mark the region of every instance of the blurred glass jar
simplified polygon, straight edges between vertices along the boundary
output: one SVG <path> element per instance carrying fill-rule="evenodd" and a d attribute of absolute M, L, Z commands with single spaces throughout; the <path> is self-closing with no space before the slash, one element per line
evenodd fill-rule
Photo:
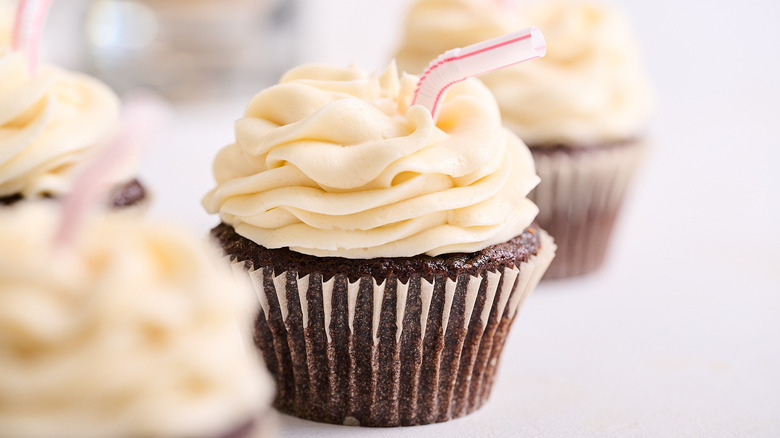
<path fill-rule="evenodd" d="M 118 91 L 122 92 L 141 87 L 150 88 L 174 100 L 190 100 L 229 96 L 258 90 L 277 80 L 279 75 L 295 62 L 295 1 L 283 0 L 93 0 L 85 17 L 87 61 L 95 73 Z"/>

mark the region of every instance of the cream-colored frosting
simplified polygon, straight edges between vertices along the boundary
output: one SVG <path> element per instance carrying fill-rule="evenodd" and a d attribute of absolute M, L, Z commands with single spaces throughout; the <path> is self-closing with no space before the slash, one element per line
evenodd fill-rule
<path fill-rule="evenodd" d="M 242 330 L 250 327 L 252 291 L 240 288 L 215 251 L 207 254 L 197 238 L 173 226 L 139 222 L 130 217 L 91 218 L 73 246 L 56 250 L 52 243 L 59 215 L 53 203 L 30 202 L 0 210 L 0 393 L 0 435 L 17 438 L 34 437 L 218 437 L 265 411 L 272 394 L 272 386 L 252 347 L 242 341 Z"/>
<path fill-rule="evenodd" d="M 10 46 L 14 14 L 13 2 L 9 0 L 0 0 L 0 50 L 4 50 L 1 48 Z"/>
<path fill-rule="evenodd" d="M 320 256 L 366 258 L 476 251 L 519 235 L 532 221 L 538 210 L 525 196 L 538 182 L 530 152 L 518 138 L 503 128 L 494 97 L 477 79 L 468 80 L 450 87 L 435 124 L 428 110 L 418 105 L 410 107 L 417 78 L 410 75 L 399 77 L 393 63 L 382 75 L 368 75 L 358 69 L 311 65 L 298 67 L 285 74 L 279 84 L 259 93 L 250 103 L 243 118 L 236 123 L 236 142 L 219 151 L 213 167 L 218 186 L 205 196 L 203 203 L 209 213 L 219 213 L 222 221 L 233 226 L 239 234 L 269 248 L 290 247 L 293 251 Z"/>
<path fill-rule="evenodd" d="M 521 3 L 521 7 L 499 6 L 497 2 L 470 0 L 422 0 L 413 7 L 407 19 L 406 32 L 397 59 L 400 66 L 408 71 L 419 72 L 440 53 L 455 47 L 460 47 L 533 25 L 538 26 L 544 34 L 548 51 L 544 58 L 493 72 L 480 77 L 496 96 L 505 124 L 530 145 L 538 146 L 559 144 L 584 145 L 625 140 L 640 136 L 648 121 L 652 108 L 651 93 L 638 56 L 638 48 L 625 15 L 619 10 L 606 4 L 591 1 L 563 0 Z"/>
<path fill-rule="evenodd" d="M 20 52 L 11 53 L 0 47 L 0 197 L 19 193 L 30 199 L 47 194 L 57 196 L 68 192 L 85 164 L 99 153 L 113 134 L 118 121 L 119 101 L 116 95 L 99 81 L 84 75 L 66 71 L 50 65 L 41 65 L 33 78 L 29 73 L 26 56 Z M 131 179 L 135 169 L 129 166 L 112 176 L 112 182 L 123 182 Z"/>

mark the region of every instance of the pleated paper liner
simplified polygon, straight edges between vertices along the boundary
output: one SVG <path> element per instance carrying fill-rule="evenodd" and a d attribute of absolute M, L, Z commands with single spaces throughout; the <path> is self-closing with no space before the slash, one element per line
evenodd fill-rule
<path fill-rule="evenodd" d="M 632 179 L 646 151 L 646 143 L 636 141 L 602 148 L 579 151 L 574 148 L 555 149 L 549 150 L 543 147 L 531 147 L 537 170 L 542 182 L 528 196 L 539 207 L 538 224 L 555 238 L 558 249 L 555 259 L 543 279 L 567 278 L 587 274 L 597 270 L 604 263 L 614 226 Z"/>
<path fill-rule="evenodd" d="M 325 281 L 319 272 L 301 277 L 294 271 L 275 273 L 269 268 L 246 271 L 243 262 L 233 261 L 234 271 L 249 275 L 260 300 L 260 311 L 256 322 L 255 341 L 278 384 L 276 407 L 284 413 L 320 422 L 368 426 L 402 426 L 440 422 L 463 416 L 480 408 L 488 398 L 508 330 L 522 302 L 539 281 L 555 254 L 555 245 L 549 235 L 539 229 L 541 245 L 536 255 L 518 266 L 480 272 L 474 276 L 462 275 L 453 280 L 442 275 L 427 279 L 415 274 L 405 283 L 391 275 L 381 282 L 365 275 L 352 283 L 341 273 Z"/>

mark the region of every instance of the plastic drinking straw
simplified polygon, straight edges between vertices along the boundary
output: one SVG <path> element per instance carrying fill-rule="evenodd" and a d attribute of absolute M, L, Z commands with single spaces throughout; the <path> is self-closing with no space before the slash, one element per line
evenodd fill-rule
<path fill-rule="evenodd" d="M 47 15 L 53 0 L 42 0 L 34 16 L 29 38 L 30 38 L 28 46 L 28 67 L 31 76 L 35 76 L 37 69 L 41 35 Z"/>
<path fill-rule="evenodd" d="M 461 48 L 452 49 L 439 56 L 431 62 L 419 79 L 412 104 L 419 104 L 429 109 L 435 121 L 440 103 L 449 87 L 466 79 L 526 61 L 544 56 L 546 52 L 546 47 L 543 35 L 537 27 L 531 27 L 523 30 Z"/>
<path fill-rule="evenodd" d="M 37 70 L 40 41 L 43 28 L 50 7 L 53 0 L 19 0 L 15 15 L 11 46 L 13 51 L 20 50 L 26 45 L 28 57 L 28 67 L 30 75 L 34 76 Z"/>
<path fill-rule="evenodd" d="M 62 215 L 59 229 L 55 239 L 55 246 L 62 248 L 72 242 L 79 230 L 87 213 L 108 191 L 112 175 L 129 161 L 134 161 L 139 158 L 142 145 L 148 142 L 166 117 L 167 110 L 157 98 L 150 96 L 140 96 L 129 101 L 123 112 L 121 126 L 110 145 L 86 167 L 76 180 L 71 192 L 63 197 L 61 204 Z"/>
<path fill-rule="evenodd" d="M 11 47 L 13 51 L 19 50 L 22 46 L 22 35 L 26 20 L 25 18 L 30 10 L 29 7 L 29 0 L 19 0 L 15 13 L 14 23 L 12 32 Z"/>

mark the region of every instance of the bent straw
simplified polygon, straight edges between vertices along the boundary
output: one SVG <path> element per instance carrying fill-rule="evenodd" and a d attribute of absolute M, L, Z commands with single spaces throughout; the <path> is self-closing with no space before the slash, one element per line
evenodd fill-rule
<path fill-rule="evenodd" d="M 29 36 L 30 40 L 28 44 L 28 66 L 30 75 L 35 76 L 37 70 L 41 36 L 43 31 L 44 24 L 53 0 L 41 0 L 42 2 L 39 6 L 34 16 L 31 30 Z"/>
<path fill-rule="evenodd" d="M 29 0 L 19 0 L 15 13 L 11 43 L 11 48 L 14 52 L 22 48 L 22 37 L 23 29 L 25 27 L 25 18 L 29 11 Z"/>
<path fill-rule="evenodd" d="M 526 61 L 544 56 L 546 52 L 546 47 L 543 35 L 537 27 L 531 27 L 523 30 L 461 48 L 452 49 L 439 56 L 431 62 L 419 79 L 412 105 L 419 104 L 429 109 L 435 121 L 440 103 L 449 87 L 468 78 L 483 74 Z"/>

